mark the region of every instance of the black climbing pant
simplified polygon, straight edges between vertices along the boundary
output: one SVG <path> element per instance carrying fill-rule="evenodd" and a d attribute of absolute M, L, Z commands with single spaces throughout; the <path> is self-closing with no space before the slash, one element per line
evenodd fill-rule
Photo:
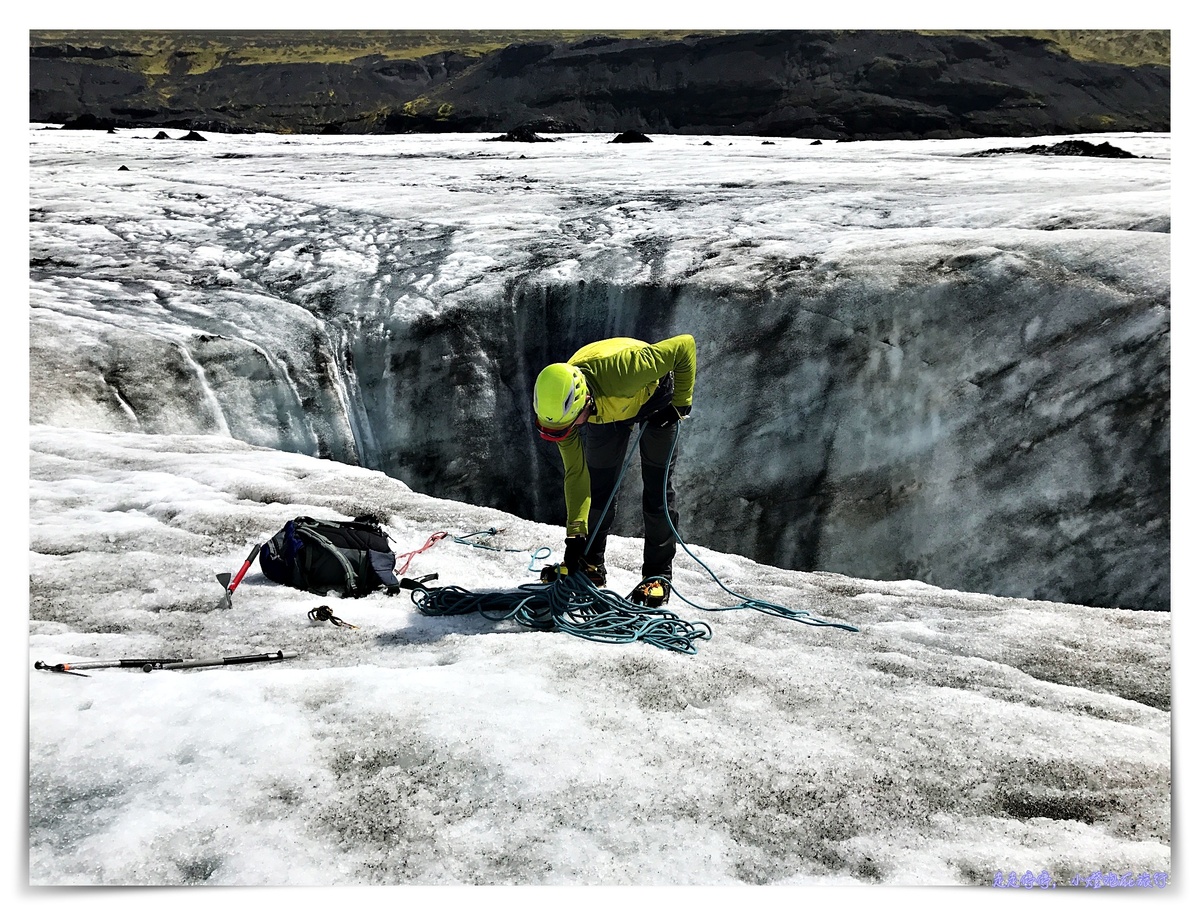
<path fill-rule="evenodd" d="M 664 476 L 667 480 L 666 497 L 672 525 L 679 525 L 672 477 L 675 461 L 672 455 L 671 468 L 667 468 L 667 460 L 675 434 L 674 425 L 663 428 L 647 427 L 639 440 L 643 489 L 642 498 L 644 533 L 642 577 L 657 575 L 670 579 L 677 542 L 663 510 Z M 634 423 L 630 422 L 587 425 L 584 446 L 591 483 L 591 506 L 588 522 L 589 531 L 596 532 L 585 561 L 597 565 L 603 565 L 608 535 L 612 527 L 620 495 L 615 496 L 604 518 L 598 518 L 612 493 L 625 458 Z"/>

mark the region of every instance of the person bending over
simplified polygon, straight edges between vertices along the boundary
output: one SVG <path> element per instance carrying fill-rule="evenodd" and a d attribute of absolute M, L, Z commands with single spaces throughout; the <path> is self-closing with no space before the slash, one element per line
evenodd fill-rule
<path fill-rule="evenodd" d="M 639 442 L 643 488 L 644 547 L 641 583 L 631 596 L 633 601 L 653 608 L 668 601 L 676 541 L 671 525 L 679 522 L 672 479 L 675 460 L 667 461 L 675 435 L 675 425 L 690 414 L 696 375 L 696 348 L 693 336 L 684 333 L 653 344 L 630 338 L 612 338 L 591 343 L 578 350 L 568 361 L 546 366 L 536 378 L 533 403 L 537 430 L 543 439 L 557 443 L 564 466 L 564 488 L 567 516 L 564 564 L 569 574 L 581 570 L 598 586 L 606 584 L 605 549 L 618 501 L 615 495 L 603 518 L 598 517 L 613 493 L 634 424 L 646 425 Z M 595 532 L 590 548 L 585 551 L 590 530 Z"/>

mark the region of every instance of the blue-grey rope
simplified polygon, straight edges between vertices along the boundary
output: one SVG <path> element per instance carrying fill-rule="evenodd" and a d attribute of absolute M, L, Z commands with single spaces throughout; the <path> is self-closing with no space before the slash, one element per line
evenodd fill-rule
<path fill-rule="evenodd" d="M 833 627 L 852 632 L 860 632 L 858 628 L 848 624 L 823 620 L 815 617 L 807 611 L 789 608 L 770 602 L 747 597 L 734 591 L 721 582 L 714 572 L 694 554 L 680 535 L 671 519 L 669 509 L 666 514 L 668 524 L 677 541 L 690 558 L 703 568 L 718 586 L 731 595 L 739 599 L 740 603 L 730 607 L 701 607 L 679 594 L 680 599 L 697 609 L 708 611 L 723 611 L 739 609 L 751 609 L 814 626 Z M 667 499 L 667 479 L 679 432 L 677 423 L 667 459 L 668 474 L 664 476 L 663 499 L 665 508 Z M 672 590 L 678 595 L 677 590 L 672 582 Z"/>
<path fill-rule="evenodd" d="M 710 639 L 713 631 L 706 623 L 686 621 L 664 608 L 646 608 L 610 590 L 599 588 L 580 570 L 547 583 L 529 583 L 510 590 L 477 593 L 453 586 L 430 589 L 415 587 L 411 597 L 421 613 L 433 616 L 479 613 L 490 620 L 511 620 L 533 629 L 556 629 L 587 640 L 614 643 L 644 642 L 661 648 L 695 655 L 697 641 Z M 747 597 L 729 589 L 686 545 L 670 517 L 667 505 L 667 472 L 664 476 L 663 504 L 672 533 L 688 555 L 704 569 L 722 589 L 741 601 L 732 607 L 701 607 L 680 594 L 679 598 L 691 606 L 704 611 L 723 611 L 748 608 L 815 626 L 828 626 L 856 632 L 860 630 L 847 624 L 821 620 L 806 612 Z M 629 451 L 599 519 L 605 518 L 646 427 L 642 424 Z M 677 423 L 665 466 L 670 468 L 679 432 Z M 585 556 L 598 531 L 599 524 L 586 543 Z"/>
<path fill-rule="evenodd" d="M 535 563 L 550 556 L 552 552 L 550 548 L 546 546 L 536 548 L 532 552 L 525 549 L 493 546 L 486 541 L 500 533 L 502 529 L 493 527 L 461 535 L 453 535 L 451 539 L 458 544 L 476 548 L 500 552 L 510 552 L 529 553 L 531 558 L 526 570 L 533 571 Z M 470 539 L 477 537 L 485 538 L 485 542 L 480 542 Z"/>

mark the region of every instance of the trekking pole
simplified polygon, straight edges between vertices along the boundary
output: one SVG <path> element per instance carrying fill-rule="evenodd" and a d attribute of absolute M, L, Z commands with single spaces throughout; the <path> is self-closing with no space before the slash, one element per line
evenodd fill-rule
<path fill-rule="evenodd" d="M 35 669 L 51 672 L 74 674 L 80 676 L 89 676 L 79 671 L 86 669 L 111 668 L 137 668 L 146 669 L 147 664 L 152 666 L 178 662 L 184 659 L 178 658 L 162 658 L 158 659 L 121 659 L 57 663 L 59 664 L 47 664 L 39 660 L 34 665 Z"/>
<path fill-rule="evenodd" d="M 270 661 L 277 661 L 290 659 L 298 656 L 298 652 L 282 650 L 260 654 L 235 656 L 221 656 L 198 659 L 175 660 L 157 664 L 151 663 L 142 667 L 147 672 L 157 669 L 166 670 L 217 666 Z"/>
<path fill-rule="evenodd" d="M 262 544 L 255 544 L 239 571 L 231 581 L 230 573 L 218 573 L 216 577 L 218 581 L 225 589 L 225 594 L 222 600 L 214 609 L 230 609 L 232 605 L 232 595 L 261 549 Z"/>
<path fill-rule="evenodd" d="M 169 658 L 147 659 L 126 659 L 74 662 L 67 662 L 50 665 L 38 660 L 34 666 L 39 670 L 88 676 L 80 672 L 83 669 L 112 668 L 139 668 L 144 671 L 183 669 L 259 662 L 288 660 L 297 657 L 298 652 L 280 650 L 266 653 L 236 656 L 221 656 L 197 659 Z"/>

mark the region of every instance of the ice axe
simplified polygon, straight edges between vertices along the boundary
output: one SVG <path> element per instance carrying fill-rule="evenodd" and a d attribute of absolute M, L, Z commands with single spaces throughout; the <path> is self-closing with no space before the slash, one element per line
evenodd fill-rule
<path fill-rule="evenodd" d="M 261 548 L 261 544 L 255 544 L 236 576 L 231 577 L 229 573 L 218 573 L 216 577 L 218 581 L 225 589 L 225 594 L 221 602 L 217 605 L 215 609 L 230 609 L 232 605 L 232 594 L 239 584 L 258 554 Z"/>

